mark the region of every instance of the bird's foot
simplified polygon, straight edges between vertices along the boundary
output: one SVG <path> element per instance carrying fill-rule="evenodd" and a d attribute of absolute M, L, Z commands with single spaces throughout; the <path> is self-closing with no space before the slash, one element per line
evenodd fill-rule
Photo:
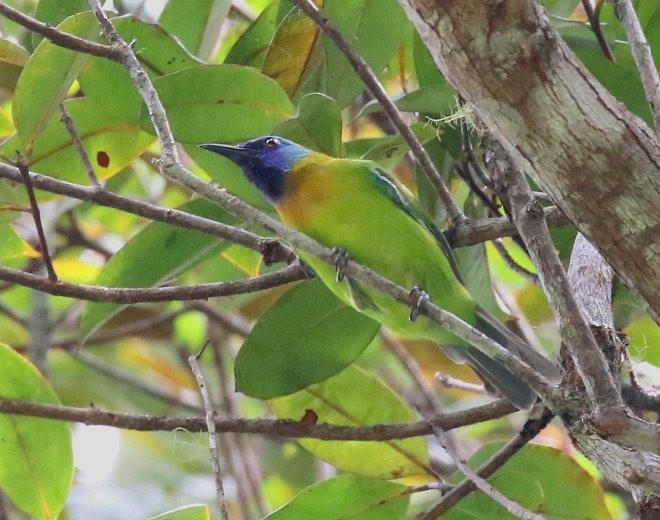
<path fill-rule="evenodd" d="M 409 318 L 410 322 L 415 322 L 420 315 L 423 309 L 423 307 L 430 299 L 429 294 L 417 287 L 414 287 L 410 293 L 411 298 L 416 299 L 412 306 L 411 311 Z"/>
<path fill-rule="evenodd" d="M 336 272 L 336 282 L 342 282 L 345 277 L 345 272 L 350 256 L 348 252 L 338 247 L 334 247 L 332 252 L 332 256 L 333 264 L 335 268 Z"/>

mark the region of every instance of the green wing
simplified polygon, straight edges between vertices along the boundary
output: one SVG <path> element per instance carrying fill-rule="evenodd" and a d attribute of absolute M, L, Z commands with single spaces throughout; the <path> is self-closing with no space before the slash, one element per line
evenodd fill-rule
<path fill-rule="evenodd" d="M 370 168 L 375 183 L 380 190 L 400 208 L 414 219 L 424 226 L 432 235 L 436 240 L 442 251 L 448 260 L 454 274 L 459 281 L 463 284 L 463 280 L 459 270 L 457 262 L 449 245 L 444 235 L 435 225 L 431 220 L 419 207 L 416 202 L 410 200 L 385 171 L 375 165 Z"/>

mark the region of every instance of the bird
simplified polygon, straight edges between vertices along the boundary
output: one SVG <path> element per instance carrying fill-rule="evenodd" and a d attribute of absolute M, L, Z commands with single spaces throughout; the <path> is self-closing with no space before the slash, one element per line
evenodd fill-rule
<path fill-rule="evenodd" d="M 340 300 L 379 322 L 402 338 L 430 340 L 441 346 L 452 360 L 469 363 L 487 383 L 519 409 L 529 409 L 538 398 L 531 388 L 503 365 L 425 316 L 411 321 L 411 308 L 394 300 L 380 292 L 343 275 L 340 268 L 349 259 L 366 266 L 405 288 L 417 288 L 420 297 L 428 297 L 433 303 L 457 316 L 505 347 L 554 383 L 560 379 L 559 369 L 476 303 L 464 285 L 451 249 L 442 233 L 418 207 L 412 195 L 374 162 L 349 158 L 337 158 L 312 150 L 277 135 L 266 135 L 234 145 L 209 143 L 198 146 L 225 157 L 239 166 L 247 178 L 274 207 L 283 223 L 305 234 L 334 251 L 335 265 L 327 263 L 304 251 L 297 251 L 298 255 Z"/>

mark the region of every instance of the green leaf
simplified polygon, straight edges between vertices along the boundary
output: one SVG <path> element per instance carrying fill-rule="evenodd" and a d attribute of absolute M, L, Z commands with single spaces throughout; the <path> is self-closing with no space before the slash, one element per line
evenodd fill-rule
<path fill-rule="evenodd" d="M 421 88 L 432 86 L 441 86 L 448 84 L 440 72 L 424 42 L 416 31 L 413 37 L 413 59 L 418 83 Z"/>
<path fill-rule="evenodd" d="M 277 29 L 265 57 L 262 72 L 277 81 L 291 99 L 297 94 L 318 60 L 313 59 L 320 30 L 314 22 L 298 9 L 294 8 L 286 16 Z M 313 0 L 317 7 L 322 8 L 325 0 Z"/>
<path fill-rule="evenodd" d="M 94 102 L 98 110 L 103 112 L 113 121 L 135 123 L 139 122 L 142 100 L 124 66 L 102 58 L 90 57 L 84 64 L 80 72 L 79 79 L 84 95 Z M 123 16 L 112 20 L 114 26 L 125 41 L 135 41 L 137 56 L 151 78 L 173 73 L 200 63 L 191 55 L 169 34 L 157 25 L 147 23 L 135 16 Z"/>
<path fill-rule="evenodd" d="M 272 133 L 292 140 L 311 149 L 336 157 L 341 156 L 341 140 L 342 122 L 341 111 L 336 102 L 330 98 L 320 93 L 311 93 L 304 96 L 300 101 L 297 117 L 285 121 L 276 126 Z"/>
<path fill-rule="evenodd" d="M 29 55 L 23 48 L 8 40 L 0 38 L 0 103 L 2 103 L 12 96 L 22 69 L 29 59 Z"/>
<path fill-rule="evenodd" d="M 655 9 L 649 18 L 644 28 L 644 33 L 647 37 L 647 41 L 654 53 L 656 66 L 660 60 L 659 49 L 660 51 L 660 6 L 656 5 Z M 651 5 L 655 2 L 651 1 L 645 3 L 645 5 Z"/>
<path fill-rule="evenodd" d="M 590 475 L 574 460 L 559 450 L 539 445 L 527 445 L 513 457 L 488 480 L 493 486 L 531 512 L 542 513 L 545 520 L 612 520 L 605 504 L 603 491 L 595 479 Z M 498 504 L 481 492 L 476 492 L 463 499 L 458 506 L 448 511 L 443 517 L 449 520 L 472 520 L 476 518 L 485 518 L 501 520 L 517 518 L 508 513 Z M 498 443 L 483 447 L 469 461 L 470 466 L 475 468 L 482 464 L 502 446 Z M 456 485 L 463 480 L 463 476 L 457 474 L 449 480 Z"/>
<path fill-rule="evenodd" d="M 75 128 L 100 179 L 105 179 L 113 175 L 138 156 L 154 141 L 153 137 L 141 131 L 137 124 L 113 122 L 105 113 L 98 110 L 95 104 L 84 98 L 76 98 L 64 103 L 74 123 Z M 52 117 L 43 131 L 34 142 L 30 166 L 32 170 L 76 183 L 88 183 L 87 176 L 78 152 L 73 145 L 71 137 L 58 117 Z M 17 150 L 22 153 L 26 153 L 26 146 L 16 134 L 0 145 L 0 154 L 12 158 Z"/>
<path fill-rule="evenodd" d="M 338 477 L 317 483 L 303 490 L 284 506 L 266 517 L 267 520 L 295 520 L 306 519 L 329 520 L 395 520 L 403 518 L 407 510 L 410 499 L 410 495 L 406 486 L 392 482 L 349 475 L 343 475 Z"/>
<path fill-rule="evenodd" d="M 111 257 L 98 276 L 95 284 L 110 287 L 149 287 L 175 277 L 191 268 L 210 255 L 227 246 L 227 242 L 200 232 L 177 227 L 159 222 L 152 222 L 125 244 L 123 248 Z M 89 302 L 86 305 L 80 328 L 81 334 L 85 339 L 100 326 L 126 306 L 112 303 Z M 216 205 L 202 199 L 198 199 L 185 204 L 179 209 L 194 214 L 215 220 L 227 222 L 233 220 Z"/>
<path fill-rule="evenodd" d="M 54 27 L 58 25 L 69 16 L 85 11 L 89 11 L 89 2 L 86 0 L 39 0 L 34 16 L 38 20 Z M 36 33 L 32 33 L 32 49 L 36 48 L 43 39 L 42 36 Z"/>
<path fill-rule="evenodd" d="M 0 414 L 0 488 L 19 508 L 36 519 L 51 519 L 57 517 L 64 505 L 73 479 L 73 463 L 70 426 L 67 422 L 19 415 Z M 59 400 L 49 385 L 34 366 L 8 346 L 0 343 L 0 397 L 59 405 Z"/>
<path fill-rule="evenodd" d="M 214 142 L 236 142 L 271 132 L 273 127 L 294 114 L 294 109 L 288 97 L 275 81 L 251 69 L 235 65 L 198 65 L 154 80 L 154 84 L 166 109 L 175 136 L 178 141 L 191 143 Z M 148 115 L 143 107 L 142 118 L 143 127 L 152 131 Z"/>
<path fill-rule="evenodd" d="M 241 35 L 232 47 L 224 62 L 228 64 L 235 64 L 255 67 L 261 69 L 270 42 L 276 28 L 278 10 L 279 4 L 275 2 L 267 7 L 261 14 Z"/>
<path fill-rule="evenodd" d="M 211 59 L 223 23 L 231 6 L 231 0 L 198 0 L 193 4 L 188 0 L 169 0 L 160 17 L 160 25 L 171 34 L 176 36 L 190 52 L 204 60 Z"/>
<path fill-rule="evenodd" d="M 273 399 L 271 403 L 276 414 L 280 418 L 299 420 L 313 412 L 318 418 L 318 422 L 350 426 L 361 426 L 412 421 L 415 415 L 393 391 L 377 378 L 355 365 L 351 365 L 343 371 L 322 383 L 313 385 L 293 395 Z M 343 471 L 376 478 L 391 479 L 412 475 L 431 474 L 425 440 L 421 438 L 412 438 L 399 441 L 378 442 L 374 441 L 323 441 L 312 439 L 300 439 L 300 444 L 307 450 Z M 272 356 L 267 362 L 273 361 Z"/>
<path fill-rule="evenodd" d="M 16 216 L 11 214 L 7 215 L 3 211 L 0 215 L 0 261 L 3 266 L 19 269 L 23 266 L 28 257 L 38 257 L 38 253 L 15 231 L 14 227 L 10 225 L 8 221 Z"/>
<path fill-rule="evenodd" d="M 210 515 L 208 507 L 206 504 L 194 504 L 181 507 L 149 518 L 148 520 L 210 520 Z"/>
<path fill-rule="evenodd" d="M 441 85 L 433 85 L 422 87 L 403 96 L 396 102 L 397 106 L 401 111 L 408 112 L 419 112 L 427 114 L 435 114 L 439 115 L 451 113 L 456 108 L 457 104 L 455 91 L 446 83 Z"/>
<path fill-rule="evenodd" d="M 416 90 L 392 100 L 401 111 L 408 112 L 419 112 L 437 116 L 451 113 L 453 109 L 457 106 L 455 91 L 447 85 L 430 85 Z M 363 116 L 383 111 L 381 104 L 376 100 L 366 103 L 355 118 L 356 119 Z"/>
<path fill-rule="evenodd" d="M 294 393 L 313 383 L 322 381 L 338 373 L 355 360 L 371 341 L 379 328 L 379 324 L 340 302 L 318 279 L 300 284 L 286 292 L 259 320 L 239 351 L 235 364 L 236 389 L 247 395 L 265 399 Z M 296 316 L 295 323 L 290 319 Z"/>
<path fill-rule="evenodd" d="M 326 5 L 325 12 L 344 37 L 372 68 L 376 74 L 380 73 L 389 62 L 400 46 L 409 23 L 407 18 L 399 4 L 394 0 L 334 0 Z M 364 88 L 362 82 L 342 53 L 337 49 L 332 41 L 324 37 L 326 93 L 337 101 L 341 107 L 347 106 Z"/>
<path fill-rule="evenodd" d="M 17 83 L 15 96 L 13 101 L 12 112 L 15 126 L 27 151 L 31 150 L 38 135 L 43 131 L 57 107 L 64 99 L 68 90 L 75 79 L 84 62 L 88 59 L 88 55 L 72 51 L 56 45 L 45 39 L 37 48 L 26 64 Z M 98 23 L 91 11 L 70 17 L 59 25 L 57 29 L 88 39 L 98 37 Z"/>

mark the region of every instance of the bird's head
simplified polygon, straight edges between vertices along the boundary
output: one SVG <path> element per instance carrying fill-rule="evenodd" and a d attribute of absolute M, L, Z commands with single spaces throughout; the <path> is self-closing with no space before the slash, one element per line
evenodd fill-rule
<path fill-rule="evenodd" d="M 271 202 L 276 204 L 284 193 L 286 177 L 297 161 L 309 155 L 312 151 L 293 142 L 277 136 L 263 136 L 233 146 L 221 144 L 201 144 L 199 147 L 216 153 L 228 158 L 241 167 L 247 177 L 263 194 Z"/>

